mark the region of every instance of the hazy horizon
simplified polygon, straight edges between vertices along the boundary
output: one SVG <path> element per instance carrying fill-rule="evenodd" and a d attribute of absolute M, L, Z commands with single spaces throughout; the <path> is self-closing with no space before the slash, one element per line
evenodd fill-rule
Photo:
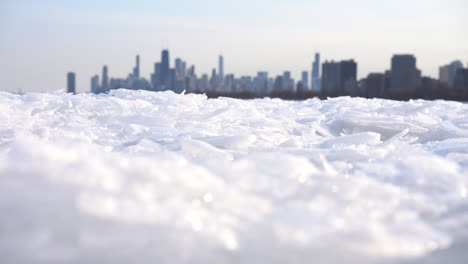
<path fill-rule="evenodd" d="M 155 1 L 101 1 L 97 3 L 87 0 L 78 2 L 49 0 L 38 2 L 27 0 L 7 1 L 0 2 L 0 33 L 3 39 L 0 43 L 0 54 L 1 90 L 14 91 L 45 91 L 65 88 L 66 73 L 73 70 L 77 75 L 77 87 L 79 92 L 89 91 L 90 76 L 100 74 L 102 66 L 106 63 L 111 77 L 126 77 L 134 65 L 135 55 L 140 54 L 142 76 L 148 78 L 155 62 L 160 60 L 161 49 L 166 48 L 171 51 L 171 67 L 177 56 L 196 66 L 196 74 L 208 73 L 217 66 L 217 55 L 222 54 L 225 59 L 225 72 L 240 75 L 255 75 L 257 71 L 268 71 L 271 76 L 290 70 L 296 80 L 301 71 L 310 71 L 315 51 L 321 53 L 322 61 L 329 60 L 354 59 L 358 62 L 358 78 L 364 77 L 370 72 L 382 72 L 390 67 L 390 59 L 393 54 L 410 53 L 417 57 L 419 67 L 425 76 L 438 77 L 438 67 L 459 58 L 466 67 L 468 61 L 468 37 L 466 33 L 468 2 L 460 0 L 428 0 L 379 2 L 367 0 L 349 1 L 315 1 L 295 0 L 286 2 L 258 0 L 232 2 L 228 1 L 200 0 L 196 2 L 185 0 L 167 2 Z"/>

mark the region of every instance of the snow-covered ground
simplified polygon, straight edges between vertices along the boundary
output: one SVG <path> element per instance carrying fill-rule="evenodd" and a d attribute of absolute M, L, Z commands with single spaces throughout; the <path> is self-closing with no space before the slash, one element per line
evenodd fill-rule
<path fill-rule="evenodd" d="M 315 99 L 298 102 L 267 99 L 246 101 L 224 98 L 208 100 L 205 96 L 118 90 L 106 95 L 71 95 L 59 93 L 15 95 L 0 92 L 0 263 L 242 263 L 466 263 L 468 243 L 468 105 L 456 102 L 426 101 L 401 102 L 345 98 L 322 101 Z"/>

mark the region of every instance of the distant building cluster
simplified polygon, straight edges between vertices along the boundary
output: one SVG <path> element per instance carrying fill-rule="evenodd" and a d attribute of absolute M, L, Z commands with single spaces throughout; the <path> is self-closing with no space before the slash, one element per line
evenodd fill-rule
<path fill-rule="evenodd" d="M 468 100 L 468 69 L 458 60 L 439 68 L 439 79 L 422 76 L 421 71 L 417 68 L 416 57 L 412 55 L 394 55 L 391 59 L 391 68 L 383 73 L 371 73 L 363 79 L 357 79 L 358 67 L 357 62 L 353 60 L 333 61 L 326 61 L 321 64 L 320 54 L 316 53 L 310 71 L 303 71 L 297 81 L 291 77 L 291 72 L 286 71 L 281 75 L 272 77 L 266 72 L 258 72 L 256 76 L 236 76 L 232 74 L 225 74 L 224 67 L 224 56 L 219 56 L 217 69 L 213 69 L 210 75 L 206 74 L 197 76 L 194 65 L 189 66 L 186 62 L 179 58 L 175 59 L 173 68 L 170 64 L 170 54 L 168 50 L 162 50 L 161 61 L 154 64 L 154 69 L 148 81 L 140 75 L 140 56 L 136 56 L 135 66 L 127 78 L 110 78 L 107 65 L 103 66 L 101 77 L 97 74 L 91 78 L 91 91 L 96 94 L 108 92 L 110 90 L 122 88 L 136 90 L 164 91 L 169 90 L 179 93 L 204 93 L 211 97 L 226 96 L 240 98 L 275 97 L 286 99 L 304 99 L 312 97 L 327 97 L 350 96 L 373 98 L 382 98 L 402 100 L 419 98 L 430 99 Z M 75 93 L 75 73 L 68 73 L 67 82 L 68 92 Z"/>

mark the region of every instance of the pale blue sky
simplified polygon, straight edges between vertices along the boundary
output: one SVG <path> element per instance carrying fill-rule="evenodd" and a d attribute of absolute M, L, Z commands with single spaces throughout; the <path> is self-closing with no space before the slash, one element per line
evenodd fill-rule
<path fill-rule="evenodd" d="M 79 91 L 87 91 L 89 87 L 89 78 L 100 71 L 103 64 L 108 64 L 111 76 L 125 77 L 132 69 L 135 55 L 140 53 L 142 62 L 142 74 L 148 77 L 155 61 L 159 61 L 161 48 L 170 48 L 172 64 L 176 56 L 196 65 L 198 74 L 208 72 L 216 66 L 218 53 L 225 56 L 225 71 L 238 75 L 245 74 L 252 75 L 261 70 L 269 71 L 271 76 L 290 69 L 296 78 L 302 70 L 310 70 L 314 52 L 320 51 L 323 59 L 357 59 L 360 78 L 371 72 L 388 70 L 392 53 L 414 53 L 418 59 L 418 65 L 425 75 L 436 77 L 439 66 L 455 59 L 468 63 L 468 0 L 394 0 L 390 1 L 352 0 L 291 0 L 287 1 L 247 0 L 228 1 L 202 0 L 195 1 L 183 0 L 98 1 L 84 0 L 79 1 L 53 0 L 0 0 L 0 90 L 16 91 L 21 90 L 47 91 L 64 88 L 66 71 L 76 71 Z"/>

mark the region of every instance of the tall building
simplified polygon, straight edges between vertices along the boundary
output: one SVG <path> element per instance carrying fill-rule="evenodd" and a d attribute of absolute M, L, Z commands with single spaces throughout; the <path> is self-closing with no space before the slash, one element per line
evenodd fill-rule
<path fill-rule="evenodd" d="M 421 79 L 421 73 L 416 67 L 416 57 L 412 55 L 393 55 L 391 63 L 391 73 L 390 88 L 388 92 L 392 98 L 407 98 L 412 96 L 416 91 L 420 83 Z"/>
<path fill-rule="evenodd" d="M 104 92 L 109 91 L 109 84 L 108 69 L 107 65 L 104 65 L 102 71 L 102 80 L 101 91 Z"/>
<path fill-rule="evenodd" d="M 96 75 L 91 78 L 91 92 L 97 94 L 101 92 L 100 90 L 99 81 L 99 77 L 100 76 Z"/>
<path fill-rule="evenodd" d="M 318 53 L 315 54 L 315 59 L 313 63 L 311 80 L 312 84 L 312 90 L 316 92 L 320 92 L 322 87 L 321 87 L 320 68 L 320 54 Z"/>
<path fill-rule="evenodd" d="M 274 83 L 273 88 L 275 92 L 279 92 L 283 90 L 284 89 L 283 86 L 284 86 L 283 84 L 284 80 L 283 82 L 283 76 L 277 76 L 275 79 Z"/>
<path fill-rule="evenodd" d="M 340 94 L 340 83 L 341 69 L 340 64 L 341 63 L 332 61 L 330 62 L 325 61 L 322 65 L 322 83 L 321 92 L 326 96 L 339 96 Z"/>
<path fill-rule="evenodd" d="M 197 90 L 204 92 L 208 91 L 209 87 L 209 78 L 207 74 L 203 74 L 199 80 L 198 79 Z"/>
<path fill-rule="evenodd" d="M 216 72 L 216 69 L 212 69 L 212 72 L 210 80 L 210 87 L 211 91 L 218 91 L 218 76 Z"/>
<path fill-rule="evenodd" d="M 178 58 L 176 58 L 175 61 L 175 65 L 176 75 L 179 77 L 183 77 L 184 72 L 183 67 L 184 67 L 183 65 L 184 63 L 182 59 Z"/>
<path fill-rule="evenodd" d="M 188 73 L 189 77 L 196 77 L 195 66 L 196 65 L 193 65 L 189 68 Z"/>
<path fill-rule="evenodd" d="M 294 91 L 295 86 L 294 83 L 294 79 L 291 78 L 291 72 L 287 71 L 286 70 L 283 74 L 283 79 L 282 89 L 288 91 Z"/>
<path fill-rule="evenodd" d="M 140 57 L 138 54 L 136 57 L 136 65 L 133 70 L 133 74 L 136 79 L 140 78 Z"/>
<path fill-rule="evenodd" d="M 182 61 L 181 70 L 181 75 L 185 77 L 186 77 L 187 73 L 187 63 L 184 61 Z"/>
<path fill-rule="evenodd" d="M 454 61 L 447 65 L 443 66 L 439 68 L 439 80 L 444 83 L 449 85 L 449 87 L 453 87 L 454 85 L 455 76 L 458 70 L 463 68 L 463 66 L 462 62 L 457 60 L 458 61 Z"/>
<path fill-rule="evenodd" d="M 160 91 L 161 89 L 161 82 L 162 84 L 161 77 L 161 63 L 154 63 L 154 71 L 152 75 L 151 73 L 151 77 L 152 89 L 154 91 Z"/>
<path fill-rule="evenodd" d="M 235 92 L 235 78 L 234 74 L 227 74 L 226 76 L 225 74 L 224 85 L 224 91 L 230 93 Z"/>
<path fill-rule="evenodd" d="M 355 95 L 357 92 L 357 63 L 353 60 L 345 60 L 347 61 L 333 62 L 335 61 L 327 62 L 323 63 L 322 68 L 322 92 L 324 95 L 334 97 L 334 96 L 351 95 Z"/>
<path fill-rule="evenodd" d="M 169 69 L 168 79 L 166 80 L 167 86 L 166 84 L 165 90 L 171 90 L 175 92 L 176 92 L 176 80 L 177 82 L 176 70 L 172 68 L 173 69 Z"/>
<path fill-rule="evenodd" d="M 262 93 L 267 93 L 268 91 L 268 72 L 258 72 L 256 77 L 254 78 L 254 82 L 253 86 L 254 88 L 254 92 L 261 94 Z"/>
<path fill-rule="evenodd" d="M 67 93 L 71 93 L 76 94 L 76 82 L 75 73 L 71 72 L 70 71 L 67 75 Z"/>
<path fill-rule="evenodd" d="M 346 61 L 341 61 L 340 64 L 340 86 L 339 93 L 342 95 L 357 95 L 357 63 L 353 60 L 348 60 Z"/>
<path fill-rule="evenodd" d="M 302 81 L 302 89 L 305 90 L 309 90 L 308 72 L 307 71 L 303 71 L 302 74 L 301 83 Z"/>
<path fill-rule="evenodd" d="M 224 79 L 224 58 L 221 54 L 219 57 L 218 66 L 219 79 L 222 80 Z"/>
<path fill-rule="evenodd" d="M 163 85 L 167 85 L 167 81 L 168 82 L 170 77 L 169 74 L 170 66 L 170 62 L 169 51 L 168 50 L 164 50 L 162 51 L 161 60 L 161 76 L 160 78 Z"/>

